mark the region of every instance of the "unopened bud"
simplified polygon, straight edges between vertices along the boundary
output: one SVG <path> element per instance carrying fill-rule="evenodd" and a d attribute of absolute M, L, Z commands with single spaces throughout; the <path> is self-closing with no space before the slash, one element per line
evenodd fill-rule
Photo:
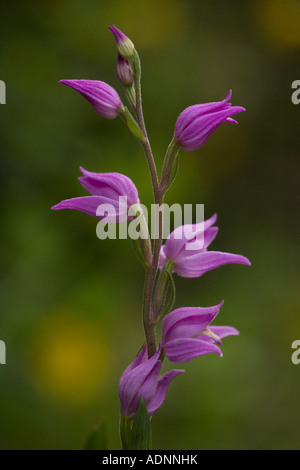
<path fill-rule="evenodd" d="M 131 59 L 129 58 L 133 57 L 135 51 L 135 47 L 131 40 L 121 31 L 118 29 L 113 25 L 112 26 L 108 28 L 111 30 L 115 38 L 117 45 L 118 51 L 121 56 L 126 59 Z"/>
<path fill-rule="evenodd" d="M 119 54 L 118 53 L 117 59 L 117 63 L 116 70 L 118 78 L 121 83 L 126 86 L 129 86 L 133 84 L 133 73 L 132 68 L 130 62 L 126 59 L 125 59 Z"/>

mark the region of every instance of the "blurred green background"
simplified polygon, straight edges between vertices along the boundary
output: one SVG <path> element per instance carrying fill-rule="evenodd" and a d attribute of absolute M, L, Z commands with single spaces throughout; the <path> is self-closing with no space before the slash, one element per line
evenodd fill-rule
<path fill-rule="evenodd" d="M 291 363 L 291 343 L 300 337 L 299 266 L 299 127 L 300 107 L 291 103 L 291 83 L 299 78 L 300 20 L 299 0 L 220 1 L 146 0 L 58 0 L 46 1 L 30 0 L 1 3 L 0 77 L 7 85 L 7 104 L 0 107 L 1 183 L 1 243 L 2 253 L 0 339 L 7 343 L 7 365 L 0 365 L 0 449 L 81 449 L 94 422 L 107 422 L 110 449 L 119 449 L 118 426 L 119 405 L 117 388 L 120 375 L 134 357 L 142 342 L 141 306 L 143 271 L 132 251 L 130 240 L 98 240 L 95 234 L 97 220 L 77 211 L 51 212 L 50 207 L 61 200 L 86 194 L 77 181 L 80 165 L 92 171 L 116 171 L 127 174 L 136 183 L 143 203 L 152 203 L 151 185 L 143 152 L 120 119 L 111 121 L 98 116 L 84 99 L 56 81 L 66 78 L 100 79 L 112 84 L 124 98 L 115 74 L 116 46 L 108 25 L 114 24 L 132 38 L 142 58 L 144 113 L 159 169 L 178 114 L 190 104 L 221 100 L 233 89 L 232 104 L 244 106 L 248 112 L 238 115 L 239 126 L 222 125 L 204 147 L 194 152 L 180 154 L 180 174 L 167 195 L 166 203 L 204 203 L 206 218 L 217 212 L 220 231 L 212 249 L 243 254 L 252 260 L 252 268 L 230 264 L 196 279 L 176 278 L 178 294 L 175 306 L 209 306 L 226 299 L 217 323 L 234 325 L 242 335 L 224 340 L 222 359 L 212 353 L 183 366 L 187 371 L 170 385 L 165 403 L 153 419 L 154 449 L 300 449 L 300 367 Z"/>

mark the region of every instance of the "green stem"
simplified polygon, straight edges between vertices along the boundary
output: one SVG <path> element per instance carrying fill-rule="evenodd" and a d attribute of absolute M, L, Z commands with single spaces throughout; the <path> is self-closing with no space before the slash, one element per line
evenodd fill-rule
<path fill-rule="evenodd" d="M 143 301 L 143 322 L 149 359 L 156 353 L 156 339 L 155 322 L 153 321 L 152 302 L 154 286 L 158 268 L 159 256 L 162 243 L 163 230 L 161 213 L 160 215 L 158 237 L 154 240 L 152 265 L 146 270 Z M 136 102 L 135 111 L 138 124 L 144 136 L 144 140 L 141 144 L 143 148 L 147 161 L 150 173 L 155 204 L 161 205 L 163 202 L 163 195 L 160 190 L 156 166 L 146 129 L 143 113 L 141 89 L 141 71 L 140 60 L 137 52 L 135 52 L 134 58 L 132 61 L 132 65 L 134 73 L 134 80 L 136 96 Z"/>
<path fill-rule="evenodd" d="M 137 52 L 135 52 L 134 61 L 133 60 L 134 79 L 136 98 L 136 102 L 135 111 L 138 123 L 141 130 L 145 138 L 145 142 L 141 142 L 147 161 L 149 168 L 152 184 L 155 203 L 160 194 L 158 178 L 156 167 L 150 143 L 148 137 L 143 114 L 142 102 L 141 85 L 141 69 L 140 60 Z"/>
<path fill-rule="evenodd" d="M 153 287 L 152 289 L 153 277 L 153 268 L 151 267 L 146 270 L 145 281 L 144 285 L 143 304 L 143 323 L 145 335 L 148 354 L 149 359 L 155 354 L 156 350 L 156 334 L 155 325 L 151 320 L 152 296 Z"/>

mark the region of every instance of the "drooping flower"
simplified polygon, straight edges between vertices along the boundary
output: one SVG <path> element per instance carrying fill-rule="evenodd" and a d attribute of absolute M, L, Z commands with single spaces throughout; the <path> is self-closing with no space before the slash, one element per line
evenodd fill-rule
<path fill-rule="evenodd" d="M 202 276 L 206 272 L 224 265 L 233 263 L 238 264 L 251 265 L 250 261 L 244 256 L 230 253 L 214 251 L 207 251 L 208 247 L 217 235 L 218 228 L 211 226 L 216 222 L 217 216 L 216 214 L 203 223 L 181 226 L 175 229 L 169 236 L 165 243 L 161 248 L 159 265 L 160 269 L 168 259 L 173 263 L 173 271 L 182 277 L 193 278 Z M 195 242 L 201 231 L 204 231 L 204 238 L 203 243 L 199 244 Z M 195 245 L 195 249 L 190 249 L 194 247 Z"/>
<path fill-rule="evenodd" d="M 149 359 L 148 358 L 146 345 L 144 346 L 136 358 L 127 368 L 122 375 L 119 384 L 119 395 L 121 406 L 121 414 L 129 418 L 133 418 L 138 410 L 140 399 L 142 396 L 146 404 L 147 410 L 150 416 L 154 414 L 160 407 L 164 401 L 168 386 L 171 380 L 176 376 L 184 372 L 184 370 L 172 370 L 160 376 L 161 364 L 159 358 L 161 351 L 161 347 L 159 347 L 156 353 Z"/>
<path fill-rule="evenodd" d="M 128 220 L 128 208 L 133 205 L 139 203 L 138 191 L 131 179 L 124 175 L 117 173 L 97 173 L 88 171 L 80 167 L 81 172 L 84 176 L 78 178 L 81 184 L 91 195 L 64 200 L 51 208 L 55 210 L 64 209 L 73 209 L 81 211 L 87 214 L 101 219 L 105 216 L 108 223 L 111 221 L 113 223 L 117 221 L 121 222 Z M 109 206 L 113 209 L 111 215 L 109 212 Z M 107 210 L 98 211 L 101 207 Z"/>
<path fill-rule="evenodd" d="M 164 319 L 162 329 L 163 333 L 162 344 L 164 354 L 171 362 L 187 362 L 196 357 L 211 353 L 216 353 L 222 357 L 222 352 L 216 344 L 221 345 L 221 338 L 232 335 L 238 335 L 239 333 L 235 328 L 228 326 L 211 326 L 210 323 L 214 320 L 224 302 L 212 307 L 203 308 L 199 307 L 186 307 L 177 309 L 168 314 Z"/>
<path fill-rule="evenodd" d="M 116 41 L 117 46 L 119 54 L 125 59 L 129 59 L 134 55 L 135 47 L 131 40 L 128 38 L 126 34 L 125 34 L 113 25 L 108 27 L 111 31 L 113 34 Z"/>
<path fill-rule="evenodd" d="M 97 113 L 106 118 L 113 119 L 117 117 L 120 112 L 124 107 L 118 94 L 111 86 L 102 81 L 92 80 L 77 79 L 73 80 L 60 80 L 59 82 L 72 88 L 79 93 L 91 103 Z"/>
<path fill-rule="evenodd" d="M 231 89 L 224 101 L 193 105 L 187 108 L 181 113 L 176 122 L 174 136 L 184 151 L 192 151 L 197 149 L 204 145 L 211 134 L 224 122 L 234 123 L 238 122 L 230 117 L 233 115 L 240 112 L 245 111 L 245 108 L 238 106 L 232 106 L 228 102 L 232 94 Z"/>

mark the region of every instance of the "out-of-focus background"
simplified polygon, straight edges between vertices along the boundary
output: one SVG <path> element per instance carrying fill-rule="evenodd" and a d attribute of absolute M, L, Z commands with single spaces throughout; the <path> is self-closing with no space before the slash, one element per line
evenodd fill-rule
<path fill-rule="evenodd" d="M 1 185 L 1 294 L 0 337 L 7 345 L 7 365 L 0 365 L 0 449 L 81 449 L 94 422 L 106 423 L 110 450 L 120 448 L 118 433 L 119 405 L 117 388 L 120 375 L 134 357 L 142 341 L 141 306 L 143 271 L 132 251 L 130 240 L 99 240 L 95 233 L 97 220 L 77 211 L 51 212 L 50 207 L 61 200 L 86 194 L 77 180 L 80 165 L 92 171 L 119 171 L 134 180 L 145 205 L 153 201 L 146 162 L 141 150 L 120 119 L 107 120 L 97 115 L 82 97 L 56 81 L 66 78 L 100 79 L 109 83 L 125 97 L 115 75 L 116 45 L 108 26 L 114 24 L 132 38 L 141 56 L 145 118 L 159 169 L 179 112 L 191 104 L 222 100 L 232 88 L 232 104 L 244 106 L 248 112 L 238 115 L 239 126 L 223 124 L 199 151 L 180 154 L 180 172 L 166 198 L 166 203 L 204 203 L 206 218 L 217 212 L 220 230 L 212 249 L 243 254 L 252 261 L 252 268 L 230 264 L 196 279 L 176 278 L 178 295 L 175 306 L 210 306 L 226 299 L 217 323 L 234 325 L 242 334 L 223 341 L 223 358 L 210 354 L 184 365 L 186 372 L 171 383 L 164 405 L 153 418 L 154 449 L 300 449 L 300 367 L 291 362 L 291 343 L 300 337 L 299 264 L 299 135 L 300 107 L 291 103 L 292 81 L 299 79 L 300 5 L 298 0 L 219 1 L 147 0 L 66 0 L 41 2 L 32 0 L 1 3 L 0 78 L 7 86 L 7 104 L 0 107 Z"/>

